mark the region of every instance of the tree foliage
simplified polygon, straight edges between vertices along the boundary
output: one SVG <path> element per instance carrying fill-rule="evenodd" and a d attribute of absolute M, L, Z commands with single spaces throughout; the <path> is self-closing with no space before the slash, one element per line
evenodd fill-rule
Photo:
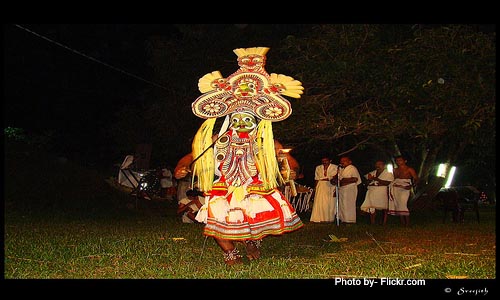
<path fill-rule="evenodd" d="M 490 166 L 488 162 L 495 159 L 495 33 L 485 34 L 468 25 L 423 26 L 368 24 L 325 24 L 301 26 L 259 25 L 239 26 L 190 24 L 177 26 L 180 36 L 174 39 L 155 36 L 149 39 L 150 62 L 155 74 L 155 81 L 172 88 L 167 90 L 152 90 L 146 93 L 143 106 L 137 105 L 142 132 L 147 132 L 161 156 L 173 162 L 190 150 L 190 141 L 202 121 L 192 116 L 190 104 L 199 96 L 197 80 L 206 73 L 218 70 L 226 77 L 237 69 L 236 58 L 232 54 L 233 49 L 242 47 L 269 46 L 267 71 L 289 75 L 301 81 L 305 89 L 304 97 L 291 100 L 293 111 L 288 120 L 274 124 L 275 137 L 285 145 L 294 147 L 294 153 L 302 164 L 314 165 L 325 152 L 334 155 L 346 153 L 360 157 L 371 167 L 375 158 L 392 156 L 401 150 L 426 179 L 438 161 L 476 168 Z M 122 114 L 130 114 L 131 110 L 123 109 Z"/>
<path fill-rule="evenodd" d="M 341 153 L 355 150 L 362 151 L 362 146 L 370 147 L 389 155 L 394 154 L 398 148 L 420 166 L 420 174 L 426 179 L 437 161 L 455 163 L 464 159 L 464 151 L 468 148 L 491 143 L 495 135 L 495 50 L 493 38 L 463 25 L 453 25 L 434 28 L 408 28 L 408 34 L 403 38 L 388 38 L 384 26 L 356 24 L 347 25 L 327 24 L 317 26 L 312 35 L 306 38 L 288 37 L 280 51 L 284 72 L 292 73 L 303 82 L 306 92 L 303 98 L 294 103 L 294 112 L 289 119 L 276 126 L 277 134 L 286 137 L 287 141 L 312 153 L 327 147 Z M 494 158 L 494 149 L 483 149 L 483 159 Z"/>

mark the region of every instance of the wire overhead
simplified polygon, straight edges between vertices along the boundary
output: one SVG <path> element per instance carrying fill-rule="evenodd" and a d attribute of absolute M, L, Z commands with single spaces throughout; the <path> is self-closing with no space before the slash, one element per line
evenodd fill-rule
<path fill-rule="evenodd" d="M 103 65 L 121 73 L 125 74 L 134 78 L 150 84 L 168 91 L 168 88 L 161 85 L 148 80 L 136 75 L 104 62 L 81 52 L 65 45 L 51 39 L 35 32 L 29 29 L 14 23 L 15 26 L 36 36 L 49 42 L 57 45 L 65 49 L 84 57 L 88 59 Z"/>

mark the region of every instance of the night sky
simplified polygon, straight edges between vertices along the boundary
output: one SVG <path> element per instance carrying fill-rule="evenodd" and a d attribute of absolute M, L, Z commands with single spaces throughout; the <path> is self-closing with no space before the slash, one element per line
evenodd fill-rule
<path fill-rule="evenodd" d="M 122 160 L 123 156 L 115 151 L 110 139 L 108 129 L 118 111 L 126 105 L 143 105 L 145 91 L 156 91 L 161 95 L 162 89 L 147 81 L 170 88 L 166 82 L 157 82 L 151 64 L 151 56 L 147 46 L 150 38 L 155 35 L 174 42 L 182 38 L 183 33 L 174 24 L 18 24 L 36 33 L 30 33 L 12 24 L 4 24 L 4 127 L 17 127 L 34 134 L 51 134 L 54 138 L 54 154 L 85 162 L 92 166 L 101 165 L 111 166 Z M 197 24 L 189 30 L 222 31 L 230 34 L 218 54 L 226 65 L 205 57 L 200 57 L 200 65 L 191 66 L 199 69 L 192 78 L 192 87 L 183 82 L 183 88 L 192 90 L 194 97 L 186 100 L 184 111 L 188 112 L 186 117 L 198 121 L 189 111 L 191 103 L 199 93 L 196 84 L 199 77 L 209 71 L 220 70 L 226 76 L 238 68 L 231 49 L 242 47 L 265 46 L 272 48 L 289 34 L 299 35 L 308 31 L 313 24 L 208 24 L 204 26 Z M 476 25 L 478 30 L 486 32 L 495 31 L 495 25 Z M 186 136 L 193 136 L 198 125 L 188 129 Z M 189 140 L 181 141 L 186 144 L 185 149 L 189 149 Z M 37 33 L 55 42 L 48 41 L 36 35 Z M 59 43 L 72 49 L 68 50 L 54 43 Z M 141 80 L 126 74 L 122 71 L 138 76 Z M 88 58 L 74 52 L 80 52 L 92 58 Z M 176 153 L 174 157 L 180 157 L 185 153 Z M 107 66 L 93 60 L 98 60 L 113 67 Z M 241 42 L 244 33 L 246 43 Z"/>
<path fill-rule="evenodd" d="M 142 81 L 87 58 L 12 25 L 4 25 L 5 41 L 4 61 L 5 95 L 4 109 L 6 126 L 18 127 L 38 133 L 48 130 L 55 130 L 72 134 L 77 133 L 94 135 L 110 118 L 111 114 L 130 101 L 136 101 L 141 91 L 148 87 L 148 83 Z M 172 25 L 141 25 L 125 24 L 121 25 L 109 24 L 101 25 L 87 24 L 19 25 L 96 59 L 145 79 L 150 79 L 149 69 L 144 45 L 148 35 L 157 34 L 172 36 L 176 33 Z"/>
<path fill-rule="evenodd" d="M 161 87 L 172 88 L 165 82 L 157 82 L 153 76 L 153 68 L 147 42 L 154 35 L 166 40 L 178 41 L 183 33 L 173 24 L 16 24 L 27 29 L 18 28 L 15 24 L 4 24 L 4 127 L 22 128 L 28 134 L 50 135 L 54 137 L 54 154 L 92 164 L 114 164 L 124 158 L 116 153 L 110 143 L 108 128 L 113 121 L 116 113 L 126 105 L 144 105 L 145 91 L 155 91 L 161 94 Z M 256 46 L 251 44 L 242 43 L 240 32 L 245 31 L 248 36 L 254 35 L 254 40 L 263 41 L 258 45 L 272 46 L 289 33 L 297 34 L 301 29 L 311 27 L 295 24 L 283 25 L 277 24 L 249 26 L 245 24 L 186 24 L 191 31 L 202 30 L 227 32 L 232 33 L 225 45 L 231 49 L 220 49 L 231 69 L 225 72 L 235 72 L 237 65 L 232 52 L 233 48 Z M 211 67 L 223 71 L 224 66 L 215 65 L 213 60 L 207 59 L 205 67 L 191 66 L 200 69 L 191 80 L 193 84 L 189 88 L 184 81 L 181 88 L 192 89 L 194 96 L 198 94 L 196 82 Z M 187 101 L 184 110 L 188 111 L 194 98 Z M 198 121 L 191 113 L 188 117 Z M 190 129 L 189 135 L 194 135 L 195 131 Z M 181 141 L 188 146 L 189 140 Z M 165 98 L 156 101 L 169 101 Z"/>

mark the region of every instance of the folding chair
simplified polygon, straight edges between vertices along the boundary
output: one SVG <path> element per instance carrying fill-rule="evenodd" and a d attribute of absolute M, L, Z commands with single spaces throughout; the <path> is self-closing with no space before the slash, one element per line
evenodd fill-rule
<path fill-rule="evenodd" d="M 133 170 L 135 166 L 134 161 L 134 155 L 127 155 L 121 165 L 119 170 L 118 179 L 118 184 L 132 189 L 131 190 L 130 195 L 134 195 L 138 197 L 136 197 L 136 209 L 138 205 L 137 199 L 140 194 L 140 182 L 143 174 Z"/>
<path fill-rule="evenodd" d="M 153 194 L 155 194 L 159 188 L 160 184 L 158 176 L 156 174 L 156 170 L 138 171 L 136 166 L 137 164 L 135 157 L 132 155 L 127 155 L 124 160 L 120 167 L 118 177 L 118 183 L 123 186 L 127 187 L 131 189 L 130 195 L 135 196 L 136 198 L 136 208 L 138 207 L 138 198 L 144 198 L 148 200 L 152 199 Z"/>
<path fill-rule="evenodd" d="M 285 191 L 285 196 L 298 213 L 305 212 L 309 210 L 310 206 L 310 200 L 314 191 L 314 189 L 306 186 L 300 185 L 298 185 L 296 191 L 297 191 L 295 196 L 292 194 L 289 186 L 286 186 Z"/>
<path fill-rule="evenodd" d="M 128 187 L 133 189 L 137 187 L 140 179 L 141 177 L 140 173 L 133 171 L 134 156 L 132 155 L 127 155 L 121 165 L 119 171 L 118 178 L 118 182 L 120 185 Z"/>
<path fill-rule="evenodd" d="M 143 198 L 151 201 L 154 195 L 159 195 L 161 191 L 160 179 L 156 169 L 149 170 L 151 151 L 151 144 L 138 144 L 136 148 L 136 155 L 127 155 L 120 167 L 118 179 L 119 184 L 130 188 L 133 190 L 129 194 L 136 197 L 136 208 L 138 207 L 138 198 Z"/>

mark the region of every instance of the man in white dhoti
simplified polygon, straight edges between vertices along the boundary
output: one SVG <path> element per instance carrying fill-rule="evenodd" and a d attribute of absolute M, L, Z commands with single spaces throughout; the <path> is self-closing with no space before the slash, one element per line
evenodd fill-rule
<path fill-rule="evenodd" d="M 376 211 L 379 210 L 383 211 L 383 219 L 380 224 L 385 225 L 387 220 L 388 198 L 388 186 L 394 179 L 394 175 L 386 169 L 384 160 L 377 160 L 375 164 L 376 169 L 365 175 L 365 178 L 369 181 L 364 202 L 361 206 L 361 210 L 370 213 L 370 223 L 375 225 L 376 217 Z"/>
<path fill-rule="evenodd" d="M 361 177 L 356 167 L 352 164 L 352 160 L 347 156 L 342 156 L 340 159 L 338 178 L 340 187 L 339 192 L 339 201 L 338 199 L 339 207 L 339 219 L 344 223 L 356 223 L 356 202 L 358 191 L 358 186 L 361 182 Z M 335 178 L 331 181 L 335 182 Z"/>
<path fill-rule="evenodd" d="M 336 186 L 329 181 L 337 175 L 337 166 L 331 163 L 330 157 L 322 157 L 322 164 L 317 166 L 315 170 L 315 193 L 312 212 L 310 220 L 312 222 L 333 222 L 335 219 L 335 199 L 334 195 Z"/>
<path fill-rule="evenodd" d="M 400 221 L 403 226 L 409 226 L 409 216 L 410 214 L 407 205 L 410 195 L 412 186 L 415 186 L 418 182 L 419 178 L 414 169 L 408 166 L 404 157 L 399 156 L 395 158 L 395 160 L 398 167 L 394 169 L 394 181 L 389 186 L 389 207 L 388 214 L 391 215 L 400 216 Z"/>

